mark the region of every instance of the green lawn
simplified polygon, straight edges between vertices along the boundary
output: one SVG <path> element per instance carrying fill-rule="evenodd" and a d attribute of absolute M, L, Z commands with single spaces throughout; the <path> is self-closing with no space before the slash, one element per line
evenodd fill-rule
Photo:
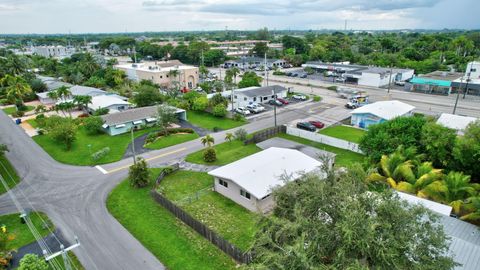
<path fill-rule="evenodd" d="M 9 188 L 11 188 L 15 186 L 20 180 L 15 170 L 8 160 L 5 156 L 0 156 L 0 175 L 3 177 L 7 184 Z M 6 192 L 6 190 L 3 184 L 0 184 L 0 194 L 2 194 Z"/>
<path fill-rule="evenodd" d="M 46 152 L 56 160 L 63 163 L 77 165 L 90 165 L 110 163 L 120 160 L 123 156 L 128 145 L 131 141 L 130 133 L 113 136 L 106 134 L 92 135 L 88 135 L 83 127 L 80 127 L 77 132 L 76 140 L 74 142 L 71 149 L 67 151 L 64 146 L 51 139 L 48 135 L 39 135 L 32 137 Z M 91 155 L 105 147 L 110 147 L 110 153 L 96 162 L 92 160 Z M 156 129 L 153 127 L 134 132 L 134 136 L 137 137 Z M 91 144 L 91 149 L 87 146 Z"/>
<path fill-rule="evenodd" d="M 212 115 L 212 114 L 205 112 L 191 111 L 187 111 L 187 118 L 190 123 L 194 125 L 205 129 L 212 130 L 215 128 L 220 128 L 218 129 L 226 130 L 230 129 L 246 124 L 246 121 L 236 121 L 232 119 L 228 118 L 220 118 Z"/>
<path fill-rule="evenodd" d="M 279 134 L 278 137 L 286 139 L 307 145 L 327 151 L 331 152 L 336 154 L 335 164 L 338 166 L 346 166 L 356 162 L 363 162 L 365 156 L 354 152 L 338 148 L 324 144 L 312 141 L 302 138 L 286 134 Z"/>
<path fill-rule="evenodd" d="M 185 133 L 183 134 L 172 134 L 168 136 L 159 138 L 153 142 L 145 145 L 144 147 L 146 148 L 153 149 L 159 149 L 164 148 L 185 142 L 199 138 L 198 134 L 194 133 Z"/>
<path fill-rule="evenodd" d="M 10 115 L 17 111 L 16 110 L 15 106 L 11 107 L 8 107 L 3 109 L 4 112 L 9 115 Z M 36 107 L 27 105 L 26 107 L 27 107 L 25 111 L 23 112 L 27 112 L 36 109 L 34 108 Z"/>
<path fill-rule="evenodd" d="M 36 119 L 30 119 L 25 121 L 27 122 L 34 128 L 38 128 L 38 123 L 37 125 Z"/>
<path fill-rule="evenodd" d="M 7 229 L 7 233 L 12 237 L 12 241 L 7 241 L 6 248 L 8 250 L 16 250 L 37 240 L 35 238 L 26 224 L 22 224 L 20 221 L 19 213 L 14 214 L 4 215 L 0 216 L 0 226 L 5 225 Z M 50 232 L 55 230 L 54 226 L 45 214 L 38 212 L 30 212 L 30 219 L 37 230 L 42 237 L 47 236 Z M 67 252 L 73 264 L 74 268 L 79 270 L 84 269 L 73 252 Z M 60 256 L 56 260 L 58 264 L 63 265 L 63 261 Z"/>
<path fill-rule="evenodd" d="M 256 225 L 260 216 L 246 209 L 229 199 L 208 188 L 213 186 L 214 178 L 206 173 L 187 171 L 178 171 L 165 178 L 159 188 L 166 197 L 174 201 L 195 218 L 201 221 L 224 238 L 241 249 L 245 251 L 249 250 L 254 240 L 254 236 L 257 228 Z M 199 194 L 198 199 L 196 199 L 195 192 L 202 190 Z"/>
<path fill-rule="evenodd" d="M 244 145 L 242 141 L 234 140 L 230 142 L 226 142 L 214 146 L 217 153 L 217 161 L 210 163 L 205 162 L 203 158 L 203 149 L 199 151 L 192 153 L 187 156 L 185 160 L 188 162 L 199 164 L 218 165 L 225 165 L 242 158 L 261 151 L 261 149 L 254 144 Z"/>
<path fill-rule="evenodd" d="M 107 206 L 110 212 L 121 224 L 162 262 L 169 270 L 208 269 L 235 269 L 235 262 L 209 242 L 190 228 L 177 219 L 167 210 L 154 201 L 149 194 L 151 187 L 140 189 L 135 189 L 130 186 L 127 179 L 121 183 L 112 191 L 107 200 Z M 160 169 L 152 169 L 152 182 L 159 173 Z"/>
<path fill-rule="evenodd" d="M 337 138 L 345 140 L 356 143 L 359 143 L 361 139 L 364 135 L 365 131 L 361 129 L 347 126 L 339 125 L 337 126 L 333 126 L 325 128 L 326 129 L 321 129 L 318 133 Z"/>

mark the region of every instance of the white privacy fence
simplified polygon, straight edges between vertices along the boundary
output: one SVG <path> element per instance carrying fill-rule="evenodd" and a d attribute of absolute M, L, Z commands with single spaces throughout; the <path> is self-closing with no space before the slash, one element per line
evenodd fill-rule
<path fill-rule="evenodd" d="M 351 151 L 362 154 L 364 153 L 359 149 L 359 145 L 355 143 L 340 139 L 313 132 L 308 131 L 292 127 L 287 127 L 286 133 L 290 135 L 296 136 L 313 141 L 321 143 L 335 147 Z"/>

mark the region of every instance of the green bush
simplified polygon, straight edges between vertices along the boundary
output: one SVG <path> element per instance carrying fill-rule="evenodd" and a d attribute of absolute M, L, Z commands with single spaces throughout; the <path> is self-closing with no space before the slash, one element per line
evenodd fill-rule
<path fill-rule="evenodd" d="M 222 104 L 216 104 L 213 109 L 212 114 L 217 117 L 225 117 L 225 116 L 227 113 L 227 111 L 224 105 Z"/>
<path fill-rule="evenodd" d="M 234 114 L 233 116 L 233 120 L 236 121 L 245 121 L 245 117 L 243 115 L 239 114 Z"/>
<path fill-rule="evenodd" d="M 22 117 L 26 114 L 24 113 L 26 112 L 20 110 L 16 111 L 12 113 L 12 117 Z"/>
<path fill-rule="evenodd" d="M 205 150 L 203 154 L 204 160 L 207 162 L 212 162 L 216 161 L 217 157 L 216 156 L 216 152 L 214 148 L 210 147 L 206 149 Z"/>
<path fill-rule="evenodd" d="M 208 106 L 209 101 L 208 100 L 206 96 L 201 96 L 197 98 L 195 98 L 195 99 L 192 106 L 192 109 L 196 111 L 204 111 Z"/>
<path fill-rule="evenodd" d="M 106 156 L 110 152 L 110 148 L 109 147 L 105 147 L 100 150 L 96 152 L 91 155 L 92 160 L 97 161 Z"/>
<path fill-rule="evenodd" d="M 100 108 L 96 110 L 93 113 L 94 117 L 95 116 L 105 115 L 108 114 L 109 110 L 108 108 Z"/>
<path fill-rule="evenodd" d="M 313 97 L 313 101 L 316 102 L 320 102 L 322 99 L 322 97 L 316 95 L 314 96 Z"/>
<path fill-rule="evenodd" d="M 273 76 L 274 75 L 282 76 L 285 75 L 285 72 L 277 70 L 273 72 Z"/>
<path fill-rule="evenodd" d="M 103 122 L 102 118 L 98 116 L 90 116 L 92 117 L 85 118 L 83 121 L 85 129 L 87 133 L 87 134 L 92 135 L 98 134 L 103 132 L 103 127 L 102 129 Z"/>
<path fill-rule="evenodd" d="M 235 139 L 239 140 L 240 141 L 245 141 L 247 138 L 247 131 L 245 129 L 241 128 L 237 130 L 234 133 Z"/>
<path fill-rule="evenodd" d="M 333 91 L 337 91 L 337 86 L 331 86 L 327 87 L 327 89 Z"/>
<path fill-rule="evenodd" d="M 146 162 L 143 158 L 138 158 L 135 164 L 131 165 L 129 168 L 129 177 L 130 185 L 136 188 L 140 188 L 145 187 L 149 184 L 150 174 L 147 163 Z"/>
<path fill-rule="evenodd" d="M 38 114 L 35 119 L 36 123 L 37 123 L 38 127 L 43 128 L 45 127 L 46 122 L 46 118 L 44 114 Z"/>

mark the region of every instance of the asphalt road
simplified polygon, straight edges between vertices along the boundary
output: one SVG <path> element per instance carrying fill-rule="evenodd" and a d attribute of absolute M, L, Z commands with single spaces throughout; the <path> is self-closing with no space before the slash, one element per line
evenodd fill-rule
<path fill-rule="evenodd" d="M 70 243 L 74 243 L 74 236 L 78 236 L 81 246 L 73 251 L 86 269 L 164 269 L 163 265 L 124 228 L 109 213 L 106 207 L 106 200 L 109 193 L 118 183 L 127 177 L 127 168 L 133 162 L 131 158 L 101 166 L 107 173 L 105 174 L 95 167 L 83 167 L 60 164 L 54 160 L 23 131 L 20 127 L 16 126 L 10 118 L 0 111 L 0 143 L 6 144 L 10 150 L 6 155 L 15 168 L 22 180 L 13 190 L 19 199 L 20 203 L 23 207 L 45 212 Z M 204 148 L 198 139 L 171 147 L 142 154 L 152 167 L 161 166 L 179 160 L 189 153 Z M 281 125 L 306 116 L 309 110 L 321 111 L 327 104 L 309 102 L 278 110 L 277 123 Z M 267 112 L 253 120 L 243 127 L 249 132 L 260 130 L 274 125 L 272 112 Z M 0 198 L 0 214 L 14 213 L 18 211 L 8 195 L 4 194 Z M 216 143 L 223 142 L 226 133 L 232 130 L 212 134 Z"/>

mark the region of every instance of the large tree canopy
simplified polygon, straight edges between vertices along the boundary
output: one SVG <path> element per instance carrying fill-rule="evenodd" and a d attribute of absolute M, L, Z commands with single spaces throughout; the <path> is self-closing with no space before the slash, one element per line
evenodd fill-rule
<path fill-rule="evenodd" d="M 455 266 L 453 260 L 446 256 L 448 249 L 446 236 L 434 215 L 423 207 L 408 205 L 397 198 L 390 189 L 379 193 L 370 191 L 364 183 L 365 174 L 361 168 L 351 168 L 347 173 L 335 175 L 331 173 L 324 181 L 317 175 L 307 175 L 296 181 L 287 183 L 284 187 L 273 190 L 273 195 L 277 203 L 273 215 L 263 220 L 253 248 L 254 262 L 249 267 L 253 269 L 451 269 Z"/>

